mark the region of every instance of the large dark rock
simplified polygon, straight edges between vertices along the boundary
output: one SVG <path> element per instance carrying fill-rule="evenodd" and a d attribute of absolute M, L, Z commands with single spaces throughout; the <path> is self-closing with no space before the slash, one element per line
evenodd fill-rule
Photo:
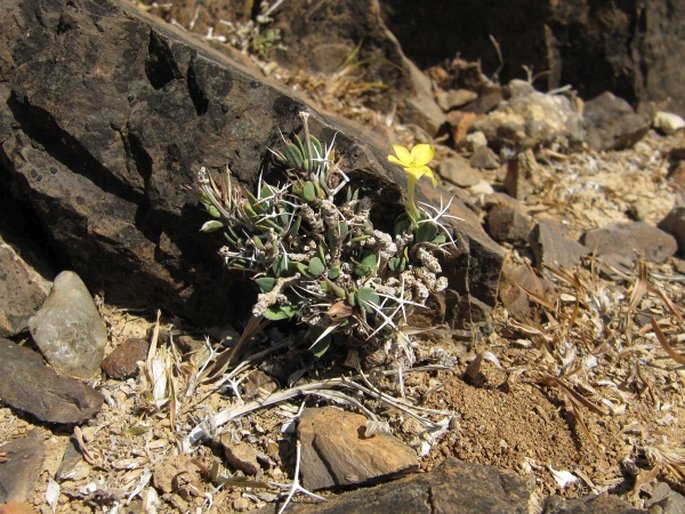
<path fill-rule="evenodd" d="M 382 0 L 384 16 L 389 27 L 397 36 L 406 53 L 421 66 L 431 65 L 459 54 L 463 59 L 481 61 L 485 73 L 489 75 L 498 70 L 501 81 L 525 77 L 524 65 L 536 72 L 550 71 L 539 76 L 551 89 L 571 83 L 584 98 L 591 98 L 607 90 L 650 111 L 653 102 L 659 108 L 685 114 L 685 68 L 681 64 L 685 59 L 685 40 L 681 37 L 685 26 L 685 3 L 679 0 L 628 0 L 620 2 L 537 0 L 498 0 L 487 2 L 476 0 L 435 0 L 429 8 L 417 9 L 414 0 Z M 494 37 L 501 51 L 501 58 L 490 37 Z"/>
<path fill-rule="evenodd" d="M 0 178 L 12 182 L 19 198 L 30 205 L 57 254 L 83 278 L 91 291 L 104 291 L 109 302 L 130 305 L 160 306 L 199 322 L 217 322 L 219 317 L 232 317 L 234 307 L 249 308 L 244 295 L 235 294 L 236 281 L 226 277 L 215 254 L 220 240 L 197 233 L 205 217 L 194 194 L 187 189 L 201 165 L 218 172 L 228 164 L 237 180 L 248 186 L 255 184 L 260 167 L 270 155 L 266 148 L 279 146 L 281 131 L 287 135 L 300 129 L 297 113 L 308 106 L 300 99 L 255 76 L 186 33 L 151 18 L 123 2 L 112 0 L 93 2 L 0 0 L 0 142 Z M 400 210 L 405 178 L 401 171 L 384 162 L 390 146 L 343 122 L 330 119 L 312 110 L 312 131 L 328 139 L 338 130 L 337 149 L 354 181 L 376 201 L 373 217 L 388 224 Z M 463 206 L 456 201 L 455 212 L 464 214 L 459 229 L 463 235 L 464 253 L 452 273 L 460 278 L 453 286 L 461 299 L 472 298 L 480 306 L 494 304 L 503 254 Z"/>
<path fill-rule="evenodd" d="M 290 504 L 290 511 L 299 514 L 311 513 L 342 514 L 356 513 L 403 514 L 454 513 L 467 514 L 522 514 L 528 512 L 527 502 L 530 494 L 526 488 L 524 480 L 507 471 L 500 471 L 493 467 L 462 462 L 450 457 L 434 471 L 383 484 L 373 488 L 360 489 L 329 498 L 326 502 L 313 505 Z M 259 512 L 276 512 L 276 508 L 269 506 Z"/>

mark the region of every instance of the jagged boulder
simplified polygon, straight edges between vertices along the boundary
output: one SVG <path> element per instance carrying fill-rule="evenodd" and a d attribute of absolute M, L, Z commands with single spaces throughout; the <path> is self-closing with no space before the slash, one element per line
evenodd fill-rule
<path fill-rule="evenodd" d="M 201 165 L 217 171 L 229 165 L 235 177 L 248 187 L 256 182 L 261 165 L 271 156 L 267 149 L 279 146 L 281 132 L 288 134 L 299 130 L 298 110 L 310 110 L 312 131 L 328 139 L 338 131 L 337 149 L 354 181 L 376 201 L 372 216 L 389 223 L 400 210 L 405 180 L 401 171 L 384 162 L 390 145 L 344 122 L 316 112 L 301 99 L 254 74 L 180 30 L 148 16 L 123 1 L 113 0 L 78 3 L 62 0 L 0 0 L 0 177 L 38 220 L 55 253 L 81 276 L 92 292 L 104 291 L 109 301 L 130 306 L 158 306 L 205 323 L 233 317 L 236 309 L 249 307 L 235 277 L 225 274 L 215 253 L 220 241 L 197 232 L 205 216 L 189 187 Z M 494 304 L 502 258 L 501 249 L 488 238 L 471 212 L 455 200 L 455 213 L 463 218 L 458 227 L 463 239 L 462 257 L 454 261 L 452 293 L 459 300 L 458 316 L 468 316 L 463 302 L 470 299 L 480 307 Z"/>

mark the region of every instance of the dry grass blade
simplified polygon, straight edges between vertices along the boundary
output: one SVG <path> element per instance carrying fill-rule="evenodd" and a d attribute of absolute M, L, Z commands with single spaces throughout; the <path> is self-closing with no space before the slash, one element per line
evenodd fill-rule
<path fill-rule="evenodd" d="M 632 490 L 630 494 L 634 496 L 639 494 L 643 486 L 653 481 L 658 475 L 662 468 L 662 464 L 657 464 L 650 469 L 639 472 L 636 476 L 634 480 L 634 485 Z"/>
<path fill-rule="evenodd" d="M 640 261 L 639 266 L 638 275 L 632 290 L 628 308 L 628 313 L 632 312 L 639 304 L 644 296 L 649 290 L 649 284 L 646 265 L 644 261 Z"/>
<path fill-rule="evenodd" d="M 685 356 L 677 352 L 671 347 L 666 338 L 664 334 L 661 330 L 655 318 L 652 316 L 651 321 L 652 327 L 657 338 L 659 342 L 667 354 L 677 363 L 681 365 L 685 365 Z"/>
<path fill-rule="evenodd" d="M 560 379 L 556 377 L 548 376 L 543 379 L 543 383 L 547 385 L 556 385 L 561 388 L 564 392 L 578 404 L 583 406 L 596 413 L 603 416 L 608 415 L 607 411 L 603 409 L 583 396 L 567 385 Z"/>
<path fill-rule="evenodd" d="M 209 370 L 205 382 L 212 382 L 220 378 L 227 370 L 246 342 L 263 330 L 269 322 L 260 316 L 258 317 L 251 317 L 235 345 L 219 354 L 216 358 L 214 365 Z"/>
<path fill-rule="evenodd" d="M 557 305 L 552 303 L 544 296 L 528 289 L 520 284 L 516 283 L 517 287 L 523 291 L 528 297 L 546 309 L 551 312 L 557 312 Z"/>
<path fill-rule="evenodd" d="M 662 299 L 673 316 L 677 318 L 680 323 L 683 323 L 685 320 L 681 311 L 670 299 L 662 289 L 658 289 L 652 288 L 651 291 L 654 292 Z"/>

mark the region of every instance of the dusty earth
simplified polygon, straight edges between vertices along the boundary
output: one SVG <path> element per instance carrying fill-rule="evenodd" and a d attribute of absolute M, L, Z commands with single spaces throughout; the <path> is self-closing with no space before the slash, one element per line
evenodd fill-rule
<path fill-rule="evenodd" d="M 435 441 L 426 441 L 417 422 L 387 404 L 366 398 L 365 405 L 389 422 L 392 433 L 427 455 L 421 459 L 421 469 L 430 470 L 449 456 L 514 471 L 528 480 L 534 492 L 529 511 L 538 512 L 545 497 L 553 493 L 569 497 L 604 491 L 617 492 L 639 508 L 647 496 L 641 487 L 657 478 L 682 491 L 685 474 L 685 357 L 670 355 L 655 337 L 651 319 L 655 319 L 674 350 L 682 356 L 685 265 L 677 256 L 660 265 L 639 262 L 629 274 L 605 275 L 590 255 L 579 267 L 548 275 L 555 294 L 531 298 L 532 310 L 528 319 L 514 319 L 501 304 L 495 310 L 492 334 L 465 341 L 453 338 L 448 329 L 439 327 L 417 334 L 417 371 L 403 378 L 369 375 L 376 385 L 395 397 L 405 396 L 413 405 L 434 410 L 424 416 L 436 420 L 449 419 L 448 429 Z M 187 433 L 207 416 L 240 403 L 229 383 L 217 390 L 191 384 L 204 351 L 217 342 L 214 337 L 192 357 L 183 356 L 177 345 L 179 334 L 194 334 L 200 342 L 204 331 L 162 314 L 155 358 L 161 359 L 173 380 L 176 398 L 158 403 L 149 375 L 123 381 L 103 379 L 97 386 L 108 400 L 100 413 L 82 428 L 81 458 L 62 469 L 61 496 L 55 512 L 111 512 L 138 483 L 144 497 L 119 511 L 133 512 L 149 504 L 161 511 L 241 512 L 255 509 L 288 491 L 271 483 L 290 483 L 295 462 L 289 423 L 303 402 L 302 398 L 258 410 L 216 429 L 255 447 L 262 470 L 255 478 L 225 467 L 220 444 L 201 445 L 189 457 L 170 457 Z M 656 224 L 674 205 L 676 193 L 668 179 L 668 150 L 685 145 L 683 135 L 666 136 L 651 132 L 631 150 L 597 153 L 587 149 L 566 155 L 541 153 L 537 192 L 525 205 L 533 220 L 555 219 L 568 227 L 572 236 L 613 221 L 629 221 L 636 209 L 649 224 Z M 389 141 L 416 142 L 425 136 L 365 107 L 354 79 L 342 77 L 335 87 L 301 79 L 271 66 L 270 75 L 306 91 L 322 107 L 387 132 Z M 280 388 L 355 371 L 336 365 L 345 355 L 332 355 L 319 362 L 284 351 L 288 335 L 271 328 L 252 342 L 254 352 L 278 346 L 270 354 L 244 367 L 235 377 L 237 385 L 258 367 L 281 379 Z M 110 330 L 109 352 L 131 336 L 154 340 L 155 306 L 148 312 L 129 312 L 112 307 L 100 296 L 100 311 Z M 39 512 L 51 512 L 45 501 L 48 478 L 58 473 L 71 434 L 41 429 L 48 453 L 32 503 Z M 0 408 L 0 441 L 21 437 L 34 426 L 29 420 L 17 417 L 9 408 Z M 513 264 L 532 262 L 527 249 L 508 246 L 507 261 Z M 483 172 L 483 180 L 497 190 L 502 190 L 503 169 Z M 476 206 L 485 204 L 488 195 L 475 188 L 461 190 Z M 565 485 L 558 473 L 572 472 L 578 480 Z M 188 478 L 183 484 L 169 478 L 186 469 Z M 441 147 L 437 159 L 446 158 L 453 150 Z M 479 355 L 484 358 L 479 369 L 469 366 Z M 308 396 L 306 406 L 326 402 Z"/>

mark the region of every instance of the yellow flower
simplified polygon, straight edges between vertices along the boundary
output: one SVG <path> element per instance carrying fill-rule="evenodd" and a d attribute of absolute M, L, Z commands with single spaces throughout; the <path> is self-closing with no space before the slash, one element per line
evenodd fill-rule
<path fill-rule="evenodd" d="M 420 218 L 420 214 L 415 204 L 415 189 L 416 183 L 421 177 L 426 176 L 432 180 L 434 186 L 437 184 L 436 179 L 432 171 L 428 166 L 435 154 L 435 150 L 433 146 L 429 144 L 417 144 L 411 150 L 401 145 L 393 145 L 394 155 L 388 155 L 388 161 L 403 167 L 407 174 L 408 184 L 408 194 L 407 211 L 412 219 L 417 220 Z"/>

